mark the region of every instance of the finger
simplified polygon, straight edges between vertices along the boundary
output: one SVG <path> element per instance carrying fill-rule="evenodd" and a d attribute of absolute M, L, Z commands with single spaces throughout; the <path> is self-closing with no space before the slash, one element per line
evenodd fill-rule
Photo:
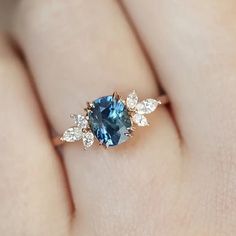
<path fill-rule="evenodd" d="M 236 5 L 234 0 L 228 0 L 223 2 L 210 0 L 204 1 L 183 1 L 181 2 L 169 0 L 147 1 L 137 0 L 123 0 L 124 5 L 130 14 L 142 40 L 146 43 L 148 51 L 161 78 L 161 82 L 168 93 L 170 95 L 175 115 L 181 131 L 186 147 L 201 161 L 208 160 L 204 155 L 198 155 L 204 153 L 209 157 L 215 158 L 216 155 L 223 152 L 222 147 L 235 155 L 235 150 L 232 145 L 235 138 L 236 129 L 235 118 L 236 103 L 234 101 L 236 97 L 235 89 L 236 83 L 235 77 L 236 71 L 236 66 L 235 59 L 236 55 L 235 46 L 236 33 L 235 26 L 235 15 Z M 200 160 L 201 156 L 204 160 Z"/>
<path fill-rule="evenodd" d="M 61 168 L 58 159 L 50 145 L 43 120 L 33 94 L 30 88 L 27 75 L 21 63 L 1 35 L 0 40 L 0 107 L 1 111 L 0 122 L 0 148 L 1 152 L 0 161 L 0 200 L 1 204 L 0 219 L 0 234 L 5 236 L 20 235 L 63 235 L 62 233 L 68 232 L 69 224 L 69 207 L 68 198 Z"/>
<path fill-rule="evenodd" d="M 141 98 L 158 96 L 157 86 L 150 69 L 134 37 L 117 4 L 113 1 L 104 0 L 102 1 L 73 1 L 59 2 L 53 1 L 49 5 L 48 1 L 24 1 L 18 12 L 16 31 L 16 36 L 25 53 L 34 75 L 36 84 L 48 115 L 56 130 L 61 132 L 71 125 L 71 121 L 66 117 L 71 113 L 81 112 L 85 103 L 103 95 L 111 94 L 114 90 L 121 91 L 122 95 L 126 95 L 131 89 L 136 89 Z M 97 147 L 86 152 L 83 151 L 81 145 L 67 145 L 63 150 L 65 162 L 78 214 L 86 223 L 86 230 L 106 231 L 117 217 L 117 226 L 123 233 L 127 231 L 132 219 L 143 219 L 143 212 L 148 205 L 149 194 L 159 195 L 158 186 L 163 183 L 176 183 L 180 161 L 178 154 L 178 136 L 167 111 L 163 107 L 151 118 L 152 128 L 137 132 L 134 139 L 120 147 L 106 151 Z M 128 220 L 124 228 L 123 216 L 116 215 L 121 209 L 125 209 L 124 214 Z M 146 183 L 152 180 L 153 189 L 149 188 Z M 172 201 L 172 196 L 161 199 Z M 145 195 L 142 188 L 148 188 Z M 87 226 L 96 221 L 95 226 Z M 107 214 L 112 216 L 107 220 Z M 136 200 L 132 196 L 139 196 Z"/>

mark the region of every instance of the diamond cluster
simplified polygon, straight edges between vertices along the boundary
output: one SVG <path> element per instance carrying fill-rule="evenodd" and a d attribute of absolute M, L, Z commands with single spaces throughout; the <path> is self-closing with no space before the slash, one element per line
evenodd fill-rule
<path fill-rule="evenodd" d="M 126 103 L 128 108 L 131 112 L 131 116 L 132 120 L 136 125 L 141 126 L 145 126 L 149 125 L 149 124 L 145 115 L 154 112 L 158 106 L 159 105 L 161 104 L 161 101 L 153 99 L 147 99 L 140 102 L 137 100 L 139 100 L 137 95 L 135 91 L 134 91 L 130 94 L 129 94 L 126 100 Z"/>
<path fill-rule="evenodd" d="M 86 149 L 93 145 L 94 140 L 94 136 L 92 132 L 91 133 L 90 128 L 88 124 L 88 120 L 87 117 L 79 114 L 77 115 L 72 113 L 71 118 L 74 120 L 75 126 L 72 127 L 66 130 L 61 138 L 61 140 L 65 141 L 66 142 L 74 142 L 78 141 L 82 139 L 84 146 L 85 150 Z"/>

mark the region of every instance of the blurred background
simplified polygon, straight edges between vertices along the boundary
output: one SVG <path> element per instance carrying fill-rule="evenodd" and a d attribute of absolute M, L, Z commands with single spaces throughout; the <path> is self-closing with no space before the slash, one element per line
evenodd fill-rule
<path fill-rule="evenodd" d="M 13 5 L 17 3 L 18 0 L 0 0 L 0 30 L 2 30 L 7 29 L 10 23 L 10 21 L 13 11 Z"/>

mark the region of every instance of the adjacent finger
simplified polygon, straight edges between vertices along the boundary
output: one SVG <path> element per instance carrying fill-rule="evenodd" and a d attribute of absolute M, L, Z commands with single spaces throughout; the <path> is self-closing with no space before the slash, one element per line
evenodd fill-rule
<path fill-rule="evenodd" d="M 1 152 L 0 161 L 0 200 L 1 204 L 0 219 L 0 234 L 5 236 L 20 235 L 64 235 L 69 231 L 70 209 L 70 204 L 67 193 L 63 173 L 58 158 L 50 145 L 47 133 L 41 113 L 30 86 L 28 76 L 23 66 L 11 48 L 2 35 L 0 35 L 0 93 L 1 97 L 0 102 L 1 115 L 0 118 L 0 148 Z"/>
<path fill-rule="evenodd" d="M 226 150 L 233 155 L 235 151 L 233 143 L 236 137 L 236 125 L 235 120 L 236 103 L 232 101 L 236 99 L 235 89 L 236 85 L 235 73 L 236 75 L 236 64 L 235 60 L 236 56 L 235 43 L 236 38 L 235 21 L 235 14 L 236 6 L 235 1 L 229 0 L 223 2 L 210 0 L 204 1 L 192 1 L 186 0 L 181 2 L 170 0 L 147 1 L 137 0 L 122 0 L 123 3 L 131 17 L 138 31 L 140 36 L 146 45 L 147 49 L 160 76 L 161 82 L 171 99 L 175 116 L 185 143 L 185 147 L 193 153 L 199 161 L 204 161 L 211 157 L 219 156 L 224 157 L 222 153 Z M 199 160 L 201 156 L 204 160 Z"/>

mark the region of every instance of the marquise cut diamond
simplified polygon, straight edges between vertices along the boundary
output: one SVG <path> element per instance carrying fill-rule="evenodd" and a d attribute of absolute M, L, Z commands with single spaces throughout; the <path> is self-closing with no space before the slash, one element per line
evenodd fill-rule
<path fill-rule="evenodd" d="M 145 116 L 141 114 L 137 114 L 139 113 L 135 114 L 134 114 L 132 118 L 134 123 L 138 125 L 139 126 L 145 126 L 149 125 L 149 124 Z"/>
<path fill-rule="evenodd" d="M 70 116 L 74 119 L 76 125 L 80 126 L 78 127 L 85 129 L 83 128 L 87 128 L 88 124 L 88 120 L 82 115 L 78 114 L 79 115 L 74 115 L 74 114 Z"/>
<path fill-rule="evenodd" d="M 92 147 L 92 145 L 94 141 L 94 136 L 92 132 L 90 131 L 83 133 L 83 138 L 82 136 L 83 143 L 85 148 L 89 148 L 91 145 Z"/>
<path fill-rule="evenodd" d="M 154 99 L 147 99 L 141 102 L 136 105 L 137 112 L 140 114 L 149 114 L 156 110 L 157 107 L 160 103 L 161 102 Z"/>
<path fill-rule="evenodd" d="M 126 100 L 127 107 L 131 110 L 133 110 L 136 106 L 138 102 L 138 97 L 135 91 L 134 91 L 130 94 L 129 94 Z"/>
<path fill-rule="evenodd" d="M 82 130 L 78 127 L 72 127 L 68 129 L 64 132 L 64 133 L 61 139 L 62 140 L 68 142 L 74 142 L 80 140 L 82 137 Z"/>

